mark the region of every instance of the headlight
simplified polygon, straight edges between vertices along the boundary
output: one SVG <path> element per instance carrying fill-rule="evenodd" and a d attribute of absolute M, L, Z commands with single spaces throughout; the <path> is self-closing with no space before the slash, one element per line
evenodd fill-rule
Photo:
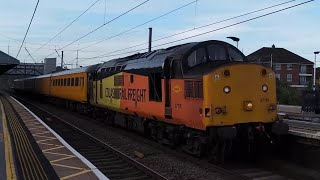
<path fill-rule="evenodd" d="M 225 86 L 224 89 L 223 89 L 225 93 L 230 93 L 231 92 L 231 88 L 229 86 Z"/>
<path fill-rule="evenodd" d="M 250 101 L 245 101 L 244 104 L 244 110 L 247 111 L 252 111 L 253 109 L 253 103 Z"/>
<path fill-rule="evenodd" d="M 267 92 L 268 91 L 268 87 L 265 83 L 262 87 L 262 91 L 265 92 Z"/>

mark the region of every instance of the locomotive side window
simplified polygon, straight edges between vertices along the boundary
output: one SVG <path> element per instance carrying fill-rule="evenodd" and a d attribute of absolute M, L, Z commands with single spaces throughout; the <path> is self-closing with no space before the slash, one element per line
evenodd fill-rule
<path fill-rule="evenodd" d="M 236 52 L 236 50 L 234 48 L 230 47 L 228 47 L 229 56 L 231 61 L 243 61 L 243 57 L 240 53 Z"/>
<path fill-rule="evenodd" d="M 228 60 L 225 47 L 217 44 L 210 44 L 212 45 L 208 45 L 207 47 L 209 58 L 209 60 L 214 61 L 224 60 Z"/>
<path fill-rule="evenodd" d="M 74 86 L 74 78 L 71 78 L 71 86 Z"/>
<path fill-rule="evenodd" d="M 67 86 L 70 86 L 71 82 L 69 77 L 68 79 L 68 83 Z"/>
<path fill-rule="evenodd" d="M 65 77 L 64 80 L 64 86 L 67 86 L 66 79 Z"/>
<path fill-rule="evenodd" d="M 195 66 L 199 64 L 205 63 L 207 61 L 205 49 L 204 48 L 200 48 L 196 50 L 189 55 L 188 60 L 188 67 L 190 68 Z"/>

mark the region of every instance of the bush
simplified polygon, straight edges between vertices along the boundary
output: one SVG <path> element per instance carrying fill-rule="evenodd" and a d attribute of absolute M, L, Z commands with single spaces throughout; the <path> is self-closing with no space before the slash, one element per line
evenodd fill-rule
<path fill-rule="evenodd" d="M 287 83 L 277 80 L 276 84 L 277 100 L 280 103 L 278 104 L 293 105 L 301 105 L 302 103 L 302 94 L 301 90 L 298 90 L 294 88 L 289 87 Z"/>

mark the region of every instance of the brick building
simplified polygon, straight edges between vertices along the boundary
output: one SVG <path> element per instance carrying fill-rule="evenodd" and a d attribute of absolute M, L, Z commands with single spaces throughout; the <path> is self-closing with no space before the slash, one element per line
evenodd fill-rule
<path fill-rule="evenodd" d="M 268 67 L 271 67 L 271 60 L 272 62 L 272 68 L 276 74 L 277 78 L 282 81 L 287 83 L 292 87 L 299 88 L 303 88 L 308 87 L 308 85 L 312 84 L 313 78 L 313 65 L 314 63 L 298 55 L 283 48 L 277 48 L 275 48 L 274 44 L 272 48 L 264 47 L 254 52 L 247 56 L 248 60 L 254 62 L 262 64 Z"/>

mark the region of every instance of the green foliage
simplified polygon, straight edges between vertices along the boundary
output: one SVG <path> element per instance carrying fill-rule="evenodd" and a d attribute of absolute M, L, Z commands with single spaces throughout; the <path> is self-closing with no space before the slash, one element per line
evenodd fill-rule
<path fill-rule="evenodd" d="M 287 83 L 277 80 L 276 85 L 277 85 L 276 89 L 277 95 L 277 102 L 278 100 L 279 104 L 292 105 L 301 105 L 302 103 L 302 94 L 301 90 L 298 90 L 294 88 L 289 87 Z"/>

